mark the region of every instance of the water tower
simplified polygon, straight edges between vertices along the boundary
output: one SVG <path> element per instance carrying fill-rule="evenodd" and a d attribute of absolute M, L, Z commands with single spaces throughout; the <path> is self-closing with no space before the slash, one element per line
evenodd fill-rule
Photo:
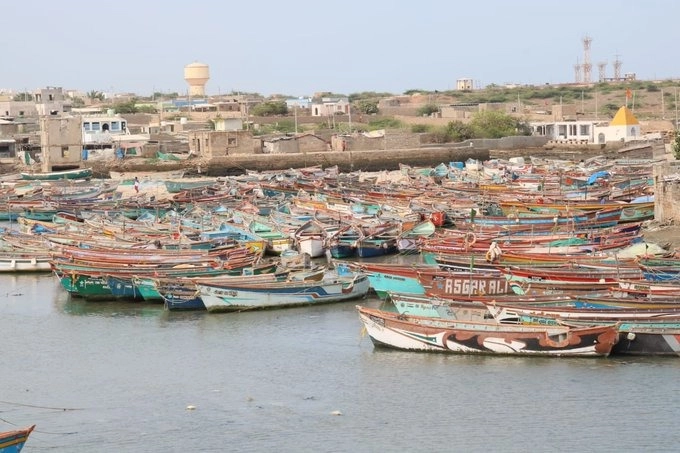
<path fill-rule="evenodd" d="M 209 66 L 206 64 L 195 62 L 184 66 L 184 77 L 189 86 L 189 96 L 205 96 L 205 86 L 209 78 Z"/>

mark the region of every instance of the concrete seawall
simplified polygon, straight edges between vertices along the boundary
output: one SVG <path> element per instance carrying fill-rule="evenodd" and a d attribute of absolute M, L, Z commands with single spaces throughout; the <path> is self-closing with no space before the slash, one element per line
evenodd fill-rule
<path fill-rule="evenodd" d="M 147 159 L 135 158 L 119 161 L 89 162 L 85 165 L 91 167 L 96 175 L 104 176 L 109 170 L 118 171 L 151 171 L 184 170 L 190 174 L 199 174 L 209 176 L 222 176 L 242 174 L 247 170 L 261 171 L 282 170 L 320 165 L 326 167 L 337 165 L 341 172 L 394 170 L 399 168 L 399 164 L 414 166 L 434 166 L 440 163 L 463 162 L 470 158 L 481 160 L 489 160 L 489 150 L 470 148 L 445 148 L 419 148 L 415 149 L 327 152 L 290 154 L 263 154 L 233 155 L 206 160 L 199 158 L 177 161 L 151 162 Z"/>

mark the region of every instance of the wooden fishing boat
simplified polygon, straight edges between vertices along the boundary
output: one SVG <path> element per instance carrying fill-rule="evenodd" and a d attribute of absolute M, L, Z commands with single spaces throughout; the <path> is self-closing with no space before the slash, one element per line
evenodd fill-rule
<path fill-rule="evenodd" d="M 412 316 L 357 306 L 360 318 L 374 345 L 405 350 L 450 353 L 547 356 L 563 356 L 586 357 L 607 356 L 618 339 L 618 333 L 615 325 L 580 328 L 571 328 L 564 326 L 548 326 L 506 325 L 493 322 L 483 322 L 461 321 Z"/>
<path fill-rule="evenodd" d="M 15 252 L 0 252 L 0 273 L 23 272 L 50 272 L 51 268 L 50 261 L 51 257 L 44 252 L 31 253 L 27 251 L 17 251 Z"/>
<path fill-rule="evenodd" d="M 0 453 L 17 453 L 21 452 L 30 435 L 35 428 L 35 425 L 10 431 L 0 432 Z"/>
<path fill-rule="evenodd" d="M 425 289 L 418 279 L 418 272 L 436 269 L 440 269 L 436 266 L 412 264 L 408 265 L 385 263 L 359 262 L 348 263 L 353 269 L 358 270 L 366 274 L 369 280 L 371 287 L 378 297 L 385 300 L 390 292 L 413 294 L 425 294 Z"/>
<path fill-rule="evenodd" d="M 188 180 L 184 181 L 180 180 L 165 180 L 164 184 L 168 193 L 175 194 L 180 193 L 184 191 L 195 189 L 203 189 L 208 187 L 213 186 L 217 183 L 215 179 L 205 179 L 201 180 Z"/>
<path fill-rule="evenodd" d="M 357 255 L 363 258 L 376 257 L 395 253 L 398 251 L 397 242 L 400 232 L 400 225 L 391 223 L 378 226 L 370 231 L 365 231 L 364 236 L 356 242 Z"/>
<path fill-rule="evenodd" d="M 652 356 L 680 356 L 680 316 L 679 318 L 649 319 L 639 319 L 632 321 L 626 321 L 618 323 L 617 328 L 620 335 L 619 340 L 612 350 L 612 354 L 621 355 Z M 603 321 L 583 319 L 577 321 L 571 320 L 567 321 L 557 320 L 558 323 L 574 327 L 590 326 L 602 324 Z"/>
<path fill-rule="evenodd" d="M 509 295 L 487 296 L 460 296 L 453 298 L 441 298 L 436 296 L 395 293 L 389 292 L 389 299 L 399 313 L 417 316 L 434 317 L 472 321 L 478 321 L 494 319 L 484 303 L 494 301 L 501 303 L 520 303 L 524 305 L 542 305 L 550 303 L 558 303 L 564 301 L 573 301 L 571 297 L 565 295 L 561 296 L 555 295 L 525 296 Z"/>
<path fill-rule="evenodd" d="M 640 269 L 624 267 L 618 268 L 614 267 L 607 270 L 589 269 L 584 267 L 575 269 L 567 267 L 559 268 L 536 268 L 511 266 L 503 268 L 499 267 L 499 271 L 504 274 L 508 280 L 514 281 L 537 287 L 557 289 L 580 289 L 593 291 L 598 289 L 602 290 L 607 289 L 620 279 L 635 280 L 642 280 L 643 276 Z"/>
<path fill-rule="evenodd" d="M 397 237 L 397 248 L 400 253 L 418 253 L 420 250 L 420 241 L 433 235 L 436 231 L 436 227 L 432 220 L 428 219 L 415 225 L 411 228 L 400 233 Z"/>
<path fill-rule="evenodd" d="M 51 181 L 65 179 L 69 179 L 73 180 L 78 179 L 88 179 L 92 177 L 92 169 L 88 168 L 83 168 L 81 169 L 67 170 L 63 171 L 41 172 L 21 172 L 20 175 L 23 180 L 49 180 Z"/>
<path fill-rule="evenodd" d="M 661 320 L 668 318 L 680 317 L 680 306 L 672 307 L 642 308 L 630 307 L 618 307 L 614 304 L 608 306 L 602 301 L 595 301 L 591 304 L 586 301 L 579 303 L 575 301 L 560 302 L 543 305 L 528 305 L 512 303 L 500 303 L 496 301 L 483 301 L 491 314 L 497 321 L 502 323 L 514 321 L 521 323 L 534 323 L 545 324 L 542 319 L 578 320 L 585 319 L 612 323 L 655 318 Z"/>
<path fill-rule="evenodd" d="M 440 297 L 449 298 L 459 296 L 482 295 L 490 295 L 511 294 L 512 290 L 507 279 L 498 272 L 486 271 L 487 272 L 475 271 L 422 271 L 418 273 L 418 277 L 419 281 L 424 288 L 426 294 Z"/>
<path fill-rule="evenodd" d="M 334 270 L 324 272 L 322 281 L 296 281 L 290 280 L 281 282 L 251 283 L 245 281 L 238 283 L 218 283 L 198 282 L 197 287 L 208 312 L 231 311 L 271 308 L 278 308 L 336 302 L 359 298 L 366 295 L 370 287 L 367 277 L 362 273 L 354 272 L 343 266 L 337 266 Z"/>

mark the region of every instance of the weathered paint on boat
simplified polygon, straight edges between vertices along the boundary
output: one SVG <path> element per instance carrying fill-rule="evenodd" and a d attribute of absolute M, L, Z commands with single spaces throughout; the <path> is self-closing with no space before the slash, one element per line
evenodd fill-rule
<path fill-rule="evenodd" d="M 81 169 L 69 170 L 64 171 L 42 172 L 21 172 L 20 175 L 23 180 L 52 180 L 50 181 L 65 179 L 88 179 L 92 177 L 92 170 L 88 168 Z"/>
<path fill-rule="evenodd" d="M 28 427 L 4 432 L 0 432 L 0 453 L 17 453 L 21 452 L 30 435 L 36 427 L 33 425 Z"/>
<path fill-rule="evenodd" d="M 607 356 L 618 339 L 618 333 L 614 325 L 577 329 L 561 326 L 542 326 L 506 325 L 493 322 L 479 322 L 448 320 L 437 318 L 411 316 L 357 306 L 360 318 L 374 344 L 397 349 L 428 352 L 479 354 L 588 357 Z"/>

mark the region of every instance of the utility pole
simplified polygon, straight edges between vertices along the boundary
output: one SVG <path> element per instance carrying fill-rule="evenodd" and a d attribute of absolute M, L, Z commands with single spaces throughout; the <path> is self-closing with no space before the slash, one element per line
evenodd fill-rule
<path fill-rule="evenodd" d="M 662 115 L 662 119 L 665 119 L 665 99 L 664 93 L 662 88 L 661 90 L 661 103 Z"/>
<path fill-rule="evenodd" d="M 675 88 L 675 128 L 677 131 L 678 125 L 678 100 L 677 85 Z"/>
<path fill-rule="evenodd" d="M 350 135 L 352 131 L 351 108 L 351 104 L 352 103 L 348 102 L 348 114 L 349 130 Z"/>

